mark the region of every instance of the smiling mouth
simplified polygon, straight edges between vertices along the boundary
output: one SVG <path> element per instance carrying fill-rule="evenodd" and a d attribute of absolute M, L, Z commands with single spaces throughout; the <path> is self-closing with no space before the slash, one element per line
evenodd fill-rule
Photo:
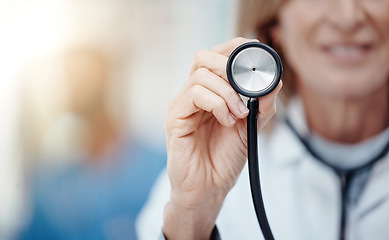
<path fill-rule="evenodd" d="M 346 44 L 348 45 L 343 44 L 344 45 L 340 44 L 336 45 L 332 45 L 323 47 L 324 52 L 336 60 L 344 62 L 350 62 L 350 63 L 359 61 L 363 60 L 366 56 L 373 48 L 374 47 L 370 44 Z"/>

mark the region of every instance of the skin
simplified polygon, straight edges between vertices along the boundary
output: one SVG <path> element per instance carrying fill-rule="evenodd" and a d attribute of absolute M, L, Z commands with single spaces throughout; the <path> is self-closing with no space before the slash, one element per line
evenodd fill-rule
<path fill-rule="evenodd" d="M 388 127 L 388 114 L 389 32 L 388 1 L 355 1 L 351 0 L 305 1 L 292 0 L 285 3 L 279 12 L 279 24 L 274 30 L 274 37 L 284 48 L 287 60 L 297 75 L 298 93 L 303 101 L 310 129 L 333 141 L 344 142 L 358 142 L 375 135 Z M 167 114 L 166 125 L 168 148 L 168 172 L 171 184 L 171 198 L 165 209 L 163 232 L 168 239 L 209 239 L 210 235 L 224 199 L 228 192 L 234 185 L 246 161 L 246 123 L 247 109 L 240 107 L 241 100 L 227 83 L 225 69 L 228 55 L 239 45 L 250 40 L 238 38 L 216 47 L 211 51 L 204 50 L 197 53 L 188 79 L 184 87 L 170 103 Z M 275 112 L 275 99 L 281 83 L 275 91 L 259 100 L 259 120 L 259 130 Z M 340 46 L 337 51 L 333 49 Z"/>
<path fill-rule="evenodd" d="M 279 15 L 279 25 L 274 32 L 285 51 L 288 62 L 297 74 L 298 91 L 303 100 L 308 122 L 311 129 L 326 138 L 335 142 L 355 143 L 376 135 L 388 126 L 388 107 L 389 39 L 389 14 L 389 1 L 357 1 L 353 0 L 329 1 L 295 1 L 284 3 Z M 354 54 L 337 54 L 328 49 L 339 47 L 354 48 Z"/>
<path fill-rule="evenodd" d="M 164 234 L 169 239 L 208 239 L 214 226 L 215 220 L 226 195 L 235 183 L 246 161 L 247 142 L 246 137 L 246 118 L 248 114 L 248 110 L 239 96 L 228 83 L 225 69 L 228 57 L 235 48 L 243 43 L 256 40 L 237 38 L 214 48 L 212 51 L 202 50 L 196 54 L 189 78 L 183 88 L 169 104 L 166 122 L 168 161 L 167 169 L 172 187 L 171 198 L 165 209 Z M 282 84 L 281 84 L 270 94 L 260 99 L 259 103 L 258 128 L 260 129 L 275 112 L 275 97 Z"/>

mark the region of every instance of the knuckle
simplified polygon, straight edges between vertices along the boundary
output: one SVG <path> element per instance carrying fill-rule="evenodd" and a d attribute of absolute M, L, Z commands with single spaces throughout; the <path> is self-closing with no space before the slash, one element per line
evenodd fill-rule
<path fill-rule="evenodd" d="M 221 45 L 215 45 L 215 46 L 211 48 L 212 53 L 213 52 L 216 52 L 220 49 Z"/>
<path fill-rule="evenodd" d="M 239 42 L 245 41 L 246 39 L 242 37 L 236 37 L 235 40 Z"/>
<path fill-rule="evenodd" d="M 200 61 L 205 58 L 203 57 L 206 56 L 208 51 L 204 49 L 200 49 L 202 50 L 199 50 L 196 52 L 194 57 L 196 62 L 199 61 Z"/>
<path fill-rule="evenodd" d="M 227 98 L 229 99 L 233 99 L 236 98 L 237 94 L 233 88 L 228 85 L 225 90 Z"/>
<path fill-rule="evenodd" d="M 200 107 L 198 105 L 199 102 L 200 104 L 203 100 L 202 101 L 200 100 L 204 98 L 205 91 L 204 87 L 203 87 L 200 85 L 194 85 L 188 92 L 188 96 L 187 94 L 188 99 L 187 100 L 191 101 L 196 107 Z"/>
<path fill-rule="evenodd" d="M 236 44 L 243 44 L 244 42 L 248 42 L 246 41 L 248 40 L 242 37 L 238 37 L 233 40 Z"/>
<path fill-rule="evenodd" d="M 167 105 L 167 114 L 171 113 L 177 105 L 175 99 L 173 99 L 169 101 Z"/>
<path fill-rule="evenodd" d="M 165 121 L 165 127 L 168 124 L 173 117 L 177 105 L 175 101 L 173 100 L 169 102 L 167 106 Z"/>
<path fill-rule="evenodd" d="M 170 136 L 175 126 L 174 121 L 175 123 L 175 118 L 169 114 L 168 114 L 165 119 L 164 124 L 164 128 L 167 135 L 168 136 Z"/>
<path fill-rule="evenodd" d="M 226 105 L 225 101 L 223 99 L 219 98 L 218 97 L 215 101 L 214 106 L 214 111 L 223 112 L 225 112 L 227 108 Z"/>
<path fill-rule="evenodd" d="M 202 68 L 198 68 L 193 74 L 194 75 L 192 75 L 195 80 L 200 81 L 205 78 L 209 76 L 210 72 L 208 69 L 201 67 Z"/>
<path fill-rule="evenodd" d="M 208 50 L 202 49 L 203 50 L 198 50 L 194 55 L 193 63 L 191 68 L 191 72 L 194 72 L 200 68 L 204 67 L 205 64 L 203 63 L 206 61 L 207 55 Z"/>
<path fill-rule="evenodd" d="M 201 95 L 202 89 L 203 88 L 199 85 L 194 85 L 189 91 L 189 96 L 190 96 L 195 99 L 196 98 L 200 95 Z"/>
<path fill-rule="evenodd" d="M 225 103 L 221 98 L 217 98 L 215 101 L 215 108 L 222 108 L 223 107 Z"/>

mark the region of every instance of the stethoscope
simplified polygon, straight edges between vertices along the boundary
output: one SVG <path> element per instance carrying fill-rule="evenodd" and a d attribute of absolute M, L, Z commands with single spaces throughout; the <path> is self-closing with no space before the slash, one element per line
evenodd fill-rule
<path fill-rule="evenodd" d="M 247 105 L 249 112 L 247 119 L 248 162 L 250 183 L 252 198 L 257 218 L 265 240 L 273 240 L 274 238 L 268 222 L 265 210 L 261 191 L 258 161 L 257 130 L 258 106 L 258 98 L 268 94 L 276 88 L 281 78 L 282 72 L 282 64 L 279 56 L 274 49 L 264 44 L 257 42 L 250 42 L 239 46 L 233 51 L 228 60 L 227 65 L 227 77 L 232 87 L 240 94 L 249 98 Z"/>
<path fill-rule="evenodd" d="M 375 163 L 384 158 L 389 151 L 389 142 L 387 142 L 383 149 L 374 156 L 367 162 L 359 166 L 355 167 L 351 169 L 343 169 L 333 165 L 322 156 L 321 156 L 312 148 L 307 139 L 301 136 L 288 118 L 285 119 L 287 125 L 291 130 L 292 132 L 303 145 L 309 154 L 317 160 L 334 171 L 334 172 L 338 177 L 340 181 L 341 193 L 341 215 L 340 220 L 339 239 L 342 240 L 346 239 L 347 202 L 347 198 L 350 188 L 352 179 L 358 172 L 363 171 L 367 169 L 372 168 Z"/>
<path fill-rule="evenodd" d="M 257 42 L 250 42 L 239 46 L 233 51 L 228 60 L 227 65 L 227 77 L 232 87 L 240 94 L 249 98 L 247 104 L 249 111 L 247 119 L 248 162 L 250 184 L 253 203 L 258 221 L 264 237 L 267 240 L 273 240 L 274 238 L 268 222 L 265 210 L 261 191 L 258 161 L 257 128 L 258 106 L 258 98 L 268 94 L 274 90 L 280 81 L 282 73 L 282 64 L 279 56 L 274 49 L 264 44 Z M 376 162 L 384 157 L 389 151 L 389 142 L 379 153 L 366 163 L 353 169 L 344 170 L 332 165 L 321 156 L 316 153 L 310 146 L 307 140 L 300 135 L 287 118 L 286 123 L 299 140 L 313 157 L 332 169 L 339 176 L 342 196 L 341 203 L 341 223 L 339 235 L 340 240 L 345 240 L 346 212 L 347 196 L 349 189 L 351 178 L 359 171 L 372 167 Z"/>

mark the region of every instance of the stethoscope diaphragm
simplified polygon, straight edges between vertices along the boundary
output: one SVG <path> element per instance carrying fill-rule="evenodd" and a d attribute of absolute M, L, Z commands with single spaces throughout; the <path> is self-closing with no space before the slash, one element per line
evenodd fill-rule
<path fill-rule="evenodd" d="M 276 51 L 267 45 L 257 42 L 250 42 L 241 45 L 234 50 L 230 56 L 227 63 L 227 77 L 232 87 L 241 95 L 252 98 L 257 98 L 266 95 L 276 88 L 281 78 L 282 72 L 282 64 L 279 56 Z"/>

